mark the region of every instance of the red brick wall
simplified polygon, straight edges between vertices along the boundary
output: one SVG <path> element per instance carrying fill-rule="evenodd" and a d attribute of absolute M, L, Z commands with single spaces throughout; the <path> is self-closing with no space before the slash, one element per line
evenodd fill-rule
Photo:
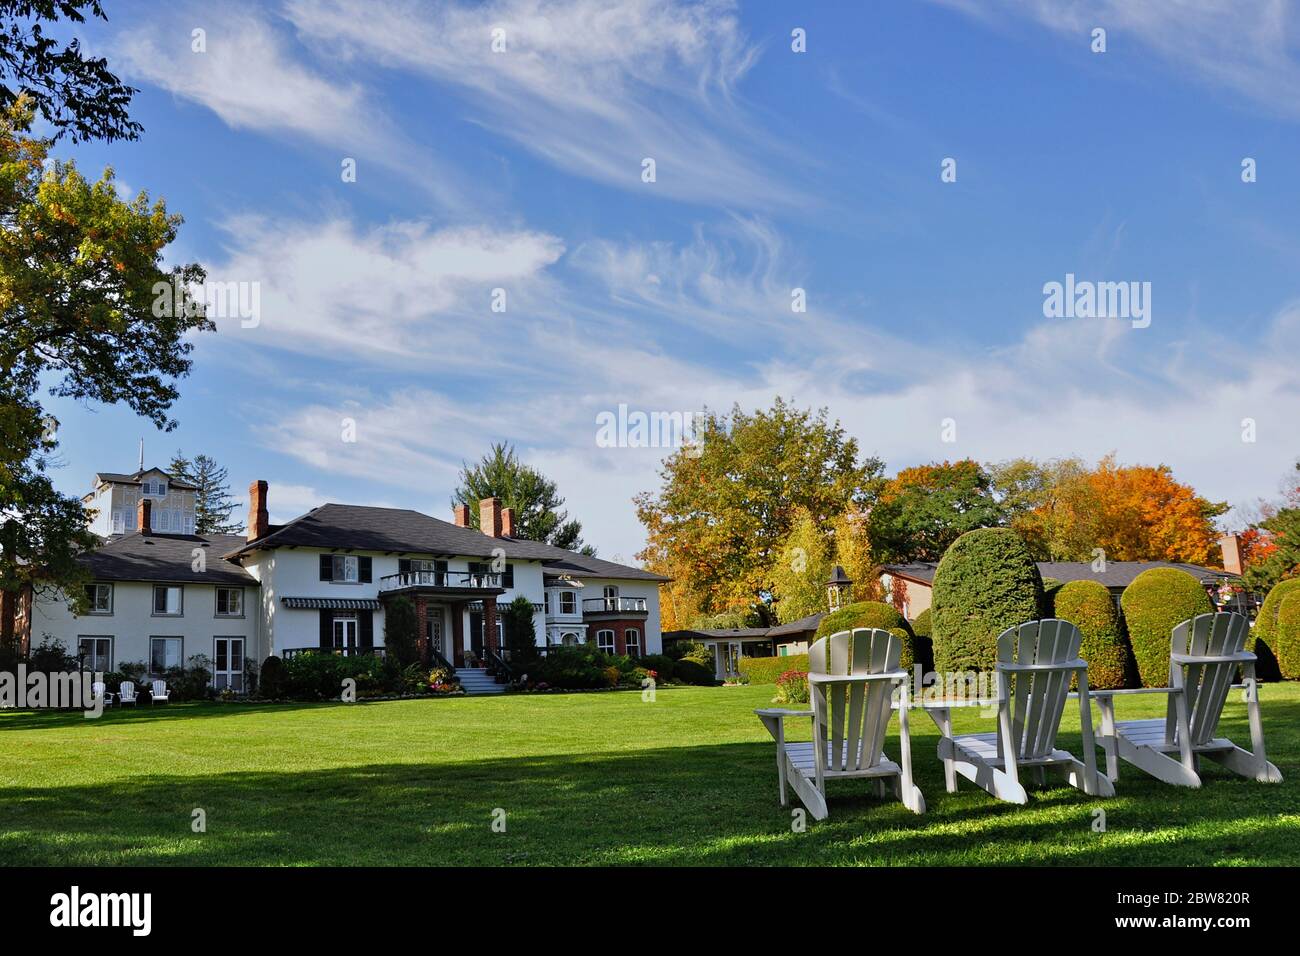
<path fill-rule="evenodd" d="M 626 633 L 628 629 L 635 629 L 638 633 L 638 656 L 643 656 L 647 653 L 646 648 L 646 621 L 636 620 L 601 620 L 588 623 L 588 640 L 594 646 L 597 642 L 596 633 L 602 630 L 612 630 L 614 634 L 614 651 L 618 654 L 626 654 Z"/>

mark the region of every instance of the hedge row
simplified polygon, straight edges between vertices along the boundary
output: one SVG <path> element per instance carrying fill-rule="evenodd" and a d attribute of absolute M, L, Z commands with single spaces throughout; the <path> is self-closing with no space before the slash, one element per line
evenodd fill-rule
<path fill-rule="evenodd" d="M 771 657 L 741 657 L 739 664 L 739 672 L 749 684 L 775 684 L 782 673 L 789 670 L 808 671 L 809 658 L 807 654 L 796 654 L 787 656 Z"/>
<path fill-rule="evenodd" d="M 1278 646 L 1277 624 L 1281 604 L 1289 594 L 1300 592 L 1300 577 L 1278 582 L 1268 593 L 1260 609 L 1246 644 L 1246 650 L 1256 653 L 1259 659 L 1257 666 L 1257 675 L 1261 680 L 1279 677 L 1281 668 Z"/>
<path fill-rule="evenodd" d="M 1300 589 L 1292 589 L 1283 598 L 1280 603 L 1273 632 L 1277 658 L 1282 675 L 1288 679 L 1300 679 Z"/>

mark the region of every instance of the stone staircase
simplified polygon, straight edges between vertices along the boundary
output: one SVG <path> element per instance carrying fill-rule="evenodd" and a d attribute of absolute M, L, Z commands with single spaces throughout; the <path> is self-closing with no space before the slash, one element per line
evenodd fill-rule
<path fill-rule="evenodd" d="M 484 695 L 505 693 L 505 685 L 496 683 L 495 679 L 482 668 L 474 668 L 462 667 L 456 669 L 456 676 L 460 681 L 467 695 Z"/>

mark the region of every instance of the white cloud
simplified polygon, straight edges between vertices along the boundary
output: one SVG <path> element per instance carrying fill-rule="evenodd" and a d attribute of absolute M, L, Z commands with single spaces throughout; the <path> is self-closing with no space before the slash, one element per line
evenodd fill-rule
<path fill-rule="evenodd" d="M 372 94 L 353 78 L 334 78 L 300 61 L 286 37 L 263 12 L 239 5 L 222 9 L 198 8 L 141 21 L 115 35 L 113 60 L 130 80 L 148 83 L 210 110 L 234 130 L 252 130 L 274 136 L 299 135 L 334 148 L 340 157 L 365 157 L 377 166 L 417 180 L 433 198 L 451 210 L 463 208 L 466 185 L 462 178 L 427 150 L 415 145 L 377 108 Z M 191 31 L 197 25 L 206 31 L 204 52 L 192 50 Z"/>
<path fill-rule="evenodd" d="M 621 187 L 674 198 L 754 206 L 807 201 L 750 157 L 758 153 L 800 161 L 790 146 L 757 133 L 739 103 L 735 87 L 756 59 L 757 49 L 744 38 L 731 0 L 631 0 L 613 5 L 597 0 L 497 0 L 487 5 L 451 3 L 434 8 L 396 3 L 380 8 L 354 0 L 289 0 L 286 13 L 304 38 L 343 58 L 363 59 L 426 76 L 463 94 L 472 109 L 470 118 L 510 138 L 564 170 Z M 641 183 L 641 162 L 648 156 L 657 162 L 657 183 Z M 492 52 L 493 29 L 505 30 L 506 52 Z"/>
<path fill-rule="evenodd" d="M 1092 29 L 1100 26 L 1108 31 L 1108 55 L 1124 56 L 1124 40 L 1131 36 L 1164 59 L 1172 70 L 1294 119 L 1300 116 L 1300 67 L 1291 54 L 1297 38 L 1289 4 L 1284 0 L 1243 3 L 1233 0 L 1140 0 L 932 0 L 992 23 L 1004 23 L 1006 13 L 1020 14 L 1052 30 L 1077 38 L 1081 49 L 1085 49 Z"/>

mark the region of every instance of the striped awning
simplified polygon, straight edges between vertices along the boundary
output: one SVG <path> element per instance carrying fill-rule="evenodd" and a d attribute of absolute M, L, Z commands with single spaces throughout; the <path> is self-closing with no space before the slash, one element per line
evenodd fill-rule
<path fill-rule="evenodd" d="M 286 597 L 281 598 L 282 603 L 286 608 L 295 609 L 357 610 L 379 610 L 381 606 L 379 601 L 374 599 L 318 598 L 312 597 Z"/>

